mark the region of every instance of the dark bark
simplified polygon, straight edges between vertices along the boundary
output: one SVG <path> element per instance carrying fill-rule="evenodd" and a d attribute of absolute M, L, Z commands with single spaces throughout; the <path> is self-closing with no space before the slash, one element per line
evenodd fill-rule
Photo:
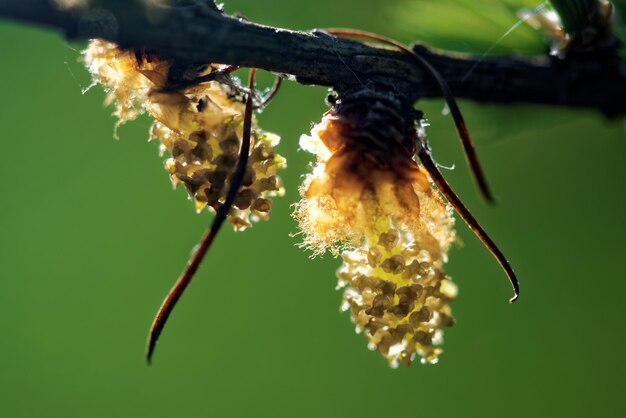
<path fill-rule="evenodd" d="M 59 10 L 51 0 L 0 0 L 0 16 L 61 30 L 68 39 L 103 38 L 117 43 L 123 47 L 151 50 L 183 63 L 219 63 L 259 68 L 292 76 L 301 83 L 331 86 L 341 91 L 366 86 L 384 86 L 411 101 L 427 97 L 441 97 L 441 92 L 434 80 L 405 53 L 331 36 L 322 31 L 299 32 L 265 26 L 223 15 L 209 0 L 181 0 L 171 7 L 155 6 L 148 8 L 141 1 L 91 1 L 89 6 L 72 10 Z M 617 56 L 615 47 L 583 54 L 571 54 L 566 58 L 505 56 L 487 59 L 479 63 L 475 57 L 430 50 L 417 44 L 415 51 L 429 60 L 442 74 L 457 97 L 492 103 L 528 103 L 597 109 L 607 115 L 616 116 L 626 114 L 626 74 Z M 464 78 L 472 68 L 471 77 Z"/>

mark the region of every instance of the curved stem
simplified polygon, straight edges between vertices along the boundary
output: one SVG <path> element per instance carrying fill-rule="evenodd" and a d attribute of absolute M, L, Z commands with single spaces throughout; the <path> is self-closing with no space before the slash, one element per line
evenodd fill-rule
<path fill-rule="evenodd" d="M 229 212 L 233 205 L 243 181 L 248 161 L 250 146 L 251 127 L 253 106 L 253 94 L 248 94 L 245 107 L 242 142 L 237 166 L 230 179 L 230 185 L 224 203 L 219 208 L 211 226 L 202 239 L 182 274 L 176 282 L 164 300 L 157 313 L 150 328 L 146 350 L 147 363 L 150 364 L 159 337 L 171 313 L 187 287 L 191 281 L 227 217 Z M 249 88 L 253 93 L 255 69 L 250 69 Z"/>
<path fill-rule="evenodd" d="M 421 162 L 430 175 L 433 181 L 437 187 L 476 235 L 485 245 L 497 260 L 502 267 L 509 279 L 514 291 L 514 296 L 508 301 L 511 303 L 515 302 L 519 296 L 519 282 L 511 266 L 502 252 L 493 241 L 452 189 L 438 169 L 426 147 L 422 147 L 418 155 Z"/>
<path fill-rule="evenodd" d="M 271 101 L 275 96 L 280 88 L 282 84 L 282 77 L 276 74 L 275 79 L 275 80 L 268 94 L 263 98 L 262 103 L 262 107 L 264 107 L 271 102 Z"/>

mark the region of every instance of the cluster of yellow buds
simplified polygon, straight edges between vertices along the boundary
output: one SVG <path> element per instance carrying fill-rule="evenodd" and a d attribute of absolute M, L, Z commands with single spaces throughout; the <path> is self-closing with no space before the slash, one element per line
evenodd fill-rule
<path fill-rule="evenodd" d="M 456 297 L 457 287 L 442 270 L 443 260 L 432 255 L 419 237 L 409 232 L 392 228 L 378 236 L 378 242 L 370 240 L 364 245 L 353 251 L 344 251 L 343 256 L 343 266 L 338 270 L 339 288 L 348 286 L 344 292 L 342 310 L 350 310 L 358 332 L 365 330 L 369 341 L 369 347 L 382 353 L 394 368 L 399 364 L 409 365 L 417 353 L 423 362 L 435 363 L 442 350 L 439 346 L 442 342 L 442 328 L 452 326 L 454 322 L 448 303 Z"/>
<path fill-rule="evenodd" d="M 107 102 L 116 104 L 115 114 L 119 119 L 118 125 L 135 118 L 145 112 L 155 118 L 151 131 L 151 138 L 159 138 L 161 145 L 161 153 L 170 153 L 165 165 L 175 186 L 182 183 L 195 203 L 198 212 L 207 207 L 215 211 L 223 204 L 229 185 L 230 175 L 237 163 L 243 132 L 244 105 L 228 87 L 217 80 L 174 89 L 167 87 L 171 65 L 168 61 L 153 54 L 137 54 L 132 51 L 119 49 L 116 45 L 102 40 L 93 40 L 85 52 L 85 62 L 95 81 L 101 84 L 108 91 Z M 267 219 L 272 203 L 270 197 L 284 194 L 281 179 L 276 175 L 278 170 L 286 167 L 286 160 L 272 150 L 281 139 L 273 134 L 261 131 L 254 119 L 249 160 L 242 187 L 227 218 L 237 230 L 242 230 L 251 225 L 250 220 Z M 218 67 L 211 65 L 199 72 L 198 77 L 218 71 Z"/>
<path fill-rule="evenodd" d="M 365 330 L 370 348 L 383 354 L 394 367 L 400 364 L 409 365 L 418 354 L 424 362 L 435 363 L 441 351 L 442 329 L 454 323 L 449 305 L 456 295 L 456 286 L 443 271 L 449 247 L 455 238 L 454 223 L 451 211 L 431 185 L 427 174 L 408 154 L 396 153 L 390 159 L 370 150 L 367 145 L 354 146 L 354 138 L 360 141 L 367 140 L 367 134 L 350 136 L 355 126 L 334 109 L 326 114 L 321 123 L 313 128 L 311 135 L 301 137 L 301 147 L 317 155 L 317 163 L 301 189 L 302 200 L 296 205 L 295 216 L 304 235 L 304 244 L 318 254 L 328 249 L 335 253 L 343 248 L 343 264 L 337 273 L 339 280 L 338 288 L 345 288 L 342 310 L 350 310 L 358 332 Z"/>

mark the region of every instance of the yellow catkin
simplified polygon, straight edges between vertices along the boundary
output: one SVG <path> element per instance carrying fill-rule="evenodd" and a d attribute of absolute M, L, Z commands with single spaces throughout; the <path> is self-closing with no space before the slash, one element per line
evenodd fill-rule
<path fill-rule="evenodd" d="M 442 351 L 440 347 L 443 335 L 442 329 L 454 324 L 449 304 L 457 294 L 456 286 L 443 271 L 443 259 L 436 257 L 438 247 L 431 252 L 421 236 L 392 227 L 374 239 L 368 239 L 365 244 L 354 250 L 343 252 L 343 264 L 337 273 L 340 289 L 345 287 L 342 310 L 349 310 L 356 325 L 357 332 L 365 331 L 371 349 L 379 351 L 395 368 L 398 364 L 409 365 L 418 354 L 424 362 L 435 363 Z"/>
<path fill-rule="evenodd" d="M 449 248 L 455 237 L 451 210 L 432 187 L 427 173 L 410 158 L 388 165 L 363 150 L 346 147 L 333 115 L 328 113 L 321 123 L 314 127 L 310 136 L 302 136 L 301 147 L 317 155 L 317 164 L 301 188 L 302 200 L 297 204 L 295 213 L 304 237 L 304 245 L 310 247 L 317 254 L 329 249 L 336 253 L 341 249 L 353 249 L 342 253 L 343 263 L 337 273 L 339 280 L 338 288 L 344 288 L 342 310 L 350 311 L 358 332 L 364 331 L 369 341 L 369 347 L 380 352 L 394 366 L 411 363 L 417 355 L 424 362 L 435 363 L 441 351 L 443 328 L 451 326 L 454 322 L 449 304 L 456 297 L 456 286 L 443 270 Z"/>
<path fill-rule="evenodd" d="M 126 50 L 121 50 L 114 44 L 101 40 L 92 40 L 84 54 L 85 62 L 95 81 L 103 86 L 107 92 L 106 103 L 116 105 L 114 115 L 118 117 L 118 126 L 146 112 L 155 119 L 150 132 L 151 138 L 158 138 L 161 144 L 161 153 L 169 156 L 164 164 L 170 175 L 173 185 L 183 184 L 194 201 L 198 212 L 207 207 L 215 211 L 223 204 L 229 185 L 229 179 L 236 165 L 242 137 L 244 106 L 227 87 L 217 82 L 209 82 L 177 90 L 165 89 L 170 69 L 170 63 L 153 54 L 142 56 Z M 284 194 L 281 180 L 277 175 L 278 170 L 286 167 L 286 160 L 272 150 L 280 141 L 279 136 L 260 130 L 254 119 L 249 160 L 242 187 L 229 214 L 228 219 L 238 231 L 251 226 L 250 220 L 268 219 L 272 203 L 270 197 Z M 201 75 L 215 71 L 217 67 L 209 66 Z"/>

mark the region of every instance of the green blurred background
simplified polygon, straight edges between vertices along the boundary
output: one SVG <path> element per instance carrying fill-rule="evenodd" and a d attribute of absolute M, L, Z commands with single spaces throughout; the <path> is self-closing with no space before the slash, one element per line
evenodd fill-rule
<path fill-rule="evenodd" d="M 104 95 L 99 86 L 82 95 L 90 79 L 78 61 L 81 44 L 64 42 L 57 34 L 3 21 L 0 25 L 0 90 L 3 101 L 0 113 L 3 161 L 0 167 L 0 411 L 2 417 L 464 417 L 624 417 L 625 274 L 624 269 L 626 138 L 624 120 L 609 121 L 594 112 L 531 106 L 490 106 L 461 103 L 499 204 L 490 208 L 477 196 L 453 128 L 440 99 L 419 104 L 431 121 L 428 131 L 437 161 L 458 167 L 445 175 L 511 260 L 522 282 L 522 299 L 511 307 L 506 302 L 511 290 L 499 266 L 463 223 L 457 223 L 463 246 L 452 249 L 448 270 L 461 289 L 453 308 L 458 324 L 447 332 L 441 363 L 391 370 L 382 356 L 367 350 L 365 336 L 356 334 L 347 314 L 338 313 L 341 294 L 335 291 L 337 260 L 328 257 L 312 260 L 299 248 L 289 206 L 298 199 L 297 187 L 311 157 L 297 148 L 298 138 L 325 112 L 325 89 L 287 83 L 260 119 L 263 127 L 284 137 L 278 150 L 288 158 L 289 168 L 283 176 L 288 194 L 276 200 L 271 221 L 237 234 L 226 227 L 164 332 L 152 368 L 143 359 L 144 342 L 153 314 L 211 219 L 206 213 L 196 216 L 183 190 L 172 191 L 155 143 L 147 143 L 148 118 L 121 127 L 119 143 L 113 140 L 112 109 L 102 109 Z M 259 22 L 298 29 L 331 26 L 349 26 L 381 33 L 407 41 L 419 39 L 447 48 L 481 53 L 515 22 L 514 8 L 540 2 L 355 0 L 279 1 L 227 0 L 225 8 Z M 524 24 L 499 46 L 498 50 L 542 51 L 542 37 Z"/>

